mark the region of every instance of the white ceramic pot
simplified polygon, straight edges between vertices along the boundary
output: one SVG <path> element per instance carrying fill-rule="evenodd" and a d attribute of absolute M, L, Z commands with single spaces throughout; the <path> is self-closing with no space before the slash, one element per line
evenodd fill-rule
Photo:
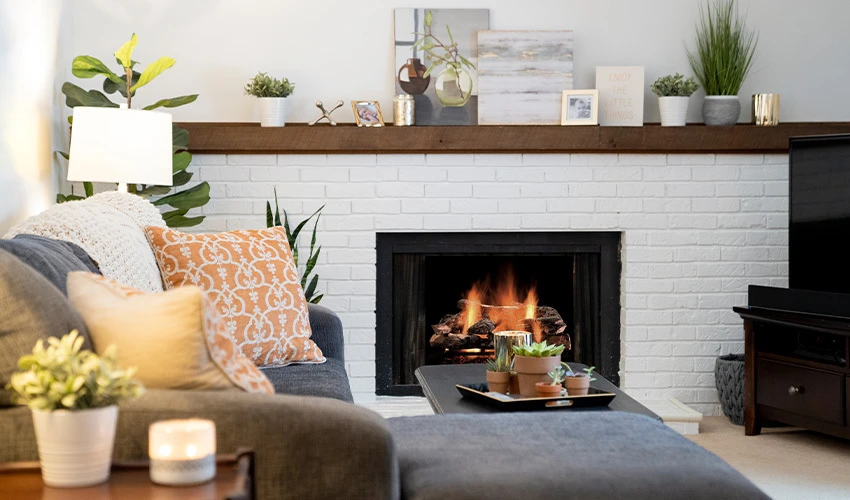
<path fill-rule="evenodd" d="M 258 98 L 259 106 L 260 121 L 262 127 L 281 127 L 285 126 L 286 118 L 286 98 L 278 97 L 270 97 L 266 98 Z"/>
<path fill-rule="evenodd" d="M 685 126 L 689 101 L 690 97 L 674 96 L 666 96 L 664 97 L 659 97 L 659 102 L 661 121 L 661 126 Z"/>
<path fill-rule="evenodd" d="M 81 487 L 104 483 L 109 476 L 117 422 L 118 407 L 114 405 L 108 407 L 75 411 L 64 410 L 50 411 L 32 411 L 43 479 L 45 484 L 52 487 Z"/>

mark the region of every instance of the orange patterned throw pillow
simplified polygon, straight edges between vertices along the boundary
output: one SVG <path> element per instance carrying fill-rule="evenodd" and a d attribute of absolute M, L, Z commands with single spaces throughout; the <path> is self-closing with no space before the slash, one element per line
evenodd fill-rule
<path fill-rule="evenodd" d="M 254 393 L 273 394 L 275 389 L 264 374 L 240 352 L 226 331 L 224 320 L 216 313 L 211 302 L 198 287 L 185 287 L 175 290 L 150 294 L 125 286 L 102 276 L 83 272 L 73 272 L 68 274 L 68 291 L 69 299 L 82 316 L 89 329 L 95 351 L 101 353 L 110 345 L 117 345 L 118 365 L 124 367 L 134 366 L 138 369 L 136 376 L 145 386 L 151 389 L 212 390 L 241 390 Z"/>
<path fill-rule="evenodd" d="M 259 366 L 281 366 L 294 363 L 323 363 L 325 359 L 320 349 L 312 340 L 307 305 L 293 258 L 282 227 L 257 230 L 242 230 L 213 234 L 190 234 L 168 228 L 148 226 L 146 231 L 167 289 L 196 284 L 213 300 L 217 312 L 225 319 L 227 331 L 243 354 Z"/>

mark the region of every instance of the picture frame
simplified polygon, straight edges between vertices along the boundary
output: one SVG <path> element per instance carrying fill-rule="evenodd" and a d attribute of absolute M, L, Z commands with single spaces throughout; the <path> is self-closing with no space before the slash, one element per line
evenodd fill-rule
<path fill-rule="evenodd" d="M 358 127 L 381 127 L 385 125 L 379 102 L 377 101 L 367 101 L 351 101 L 352 108 L 355 120 Z"/>
<path fill-rule="evenodd" d="M 562 91 L 561 121 L 561 126 L 574 125 L 598 125 L 599 91 L 595 89 L 585 89 L 583 90 L 566 90 Z"/>

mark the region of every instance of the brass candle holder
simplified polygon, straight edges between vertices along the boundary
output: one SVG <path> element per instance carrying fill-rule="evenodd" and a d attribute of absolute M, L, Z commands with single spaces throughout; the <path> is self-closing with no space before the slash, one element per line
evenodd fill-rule
<path fill-rule="evenodd" d="M 780 95 L 771 93 L 763 93 L 752 95 L 752 119 L 754 124 L 758 126 L 775 126 L 779 124 L 780 104 Z"/>
<path fill-rule="evenodd" d="M 518 345 L 527 345 L 532 343 L 532 334 L 524 331 L 502 331 L 498 332 L 494 332 L 494 355 L 496 359 L 504 359 L 509 366 L 513 361 L 514 357 L 513 346 Z"/>

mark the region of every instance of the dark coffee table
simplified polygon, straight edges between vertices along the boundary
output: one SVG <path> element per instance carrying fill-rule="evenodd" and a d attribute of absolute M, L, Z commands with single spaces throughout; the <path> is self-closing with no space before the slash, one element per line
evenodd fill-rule
<path fill-rule="evenodd" d="M 472 384 L 485 382 L 485 364 L 459 364 L 457 365 L 425 365 L 414 371 L 426 397 L 435 413 L 441 414 L 456 413 L 492 413 L 496 410 L 474 402 L 463 399 L 455 386 L 457 384 Z M 599 375 L 595 374 L 596 380 L 591 383 L 591 387 L 615 394 L 616 396 L 609 406 L 605 407 L 552 410 L 569 412 L 582 411 L 615 411 L 635 413 L 645 415 L 660 421 L 660 417 L 622 391 L 610 382 Z M 586 368 L 586 364 L 570 363 L 569 365 L 578 371 Z"/>

